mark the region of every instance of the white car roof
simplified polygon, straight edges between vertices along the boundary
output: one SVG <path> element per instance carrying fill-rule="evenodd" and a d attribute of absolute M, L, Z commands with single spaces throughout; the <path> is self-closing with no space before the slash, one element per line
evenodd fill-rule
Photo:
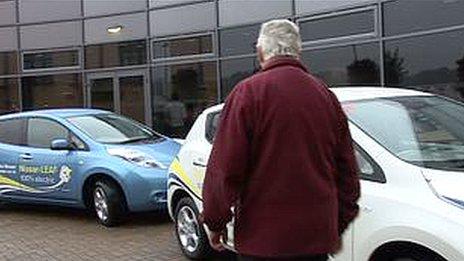
<path fill-rule="evenodd" d="M 366 87 L 344 87 L 330 88 L 332 92 L 336 95 L 340 102 L 344 102 L 362 100 L 368 99 L 383 98 L 394 97 L 417 96 L 432 96 L 432 94 L 427 93 L 413 90 L 397 88 L 385 87 Z M 203 112 L 206 114 L 220 110 L 223 108 L 224 104 L 220 104 L 208 108 Z"/>

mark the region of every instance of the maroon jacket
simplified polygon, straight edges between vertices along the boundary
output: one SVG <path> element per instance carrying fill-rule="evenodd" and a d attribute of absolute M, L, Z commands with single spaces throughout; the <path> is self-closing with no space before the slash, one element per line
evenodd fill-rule
<path fill-rule="evenodd" d="M 277 57 L 268 62 L 262 71 L 238 84 L 228 98 L 222 113 L 222 117 L 209 161 L 203 190 L 204 208 L 203 216 L 206 224 L 213 231 L 222 231 L 233 215 L 230 209 L 235 205 L 235 243 L 240 254 L 264 257 L 284 257 L 332 253 L 340 241 L 339 236 L 358 213 L 359 182 L 356 163 L 346 117 L 333 93 L 317 79 L 311 75 L 298 60 L 288 57 Z"/>

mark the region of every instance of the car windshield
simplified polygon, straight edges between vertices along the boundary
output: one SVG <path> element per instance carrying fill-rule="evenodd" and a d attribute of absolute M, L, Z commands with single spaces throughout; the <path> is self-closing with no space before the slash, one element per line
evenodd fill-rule
<path fill-rule="evenodd" d="M 349 119 L 388 150 L 403 160 L 416 165 L 429 168 L 449 170 L 464 170 L 464 105 L 441 97 L 433 96 L 415 96 L 413 97 L 404 97 L 386 98 L 345 103 L 343 107 Z"/>
<path fill-rule="evenodd" d="M 89 115 L 72 117 L 68 118 L 70 122 L 90 136 L 93 139 L 98 142 L 106 144 L 123 144 L 147 141 L 158 141 L 163 138 L 144 126 L 124 117 L 113 114 L 98 114 L 96 115 Z"/>

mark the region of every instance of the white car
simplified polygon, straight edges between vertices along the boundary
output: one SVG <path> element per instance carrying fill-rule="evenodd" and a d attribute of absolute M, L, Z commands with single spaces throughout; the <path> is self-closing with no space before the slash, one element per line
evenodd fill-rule
<path fill-rule="evenodd" d="M 464 261 L 464 104 L 442 97 L 415 91 L 402 89 L 357 87 L 333 89 L 348 116 L 351 133 L 354 139 L 357 158 L 360 169 L 361 185 L 360 214 L 344 234 L 342 250 L 333 257 L 334 260 L 351 261 L 384 260 L 441 260 Z M 218 105 L 204 111 L 199 117 L 187 137 L 184 145 L 170 169 L 170 176 L 168 182 L 168 205 L 171 217 L 176 222 L 176 231 L 179 243 L 185 255 L 191 258 L 202 258 L 210 252 L 206 229 L 198 224 L 198 214 L 202 209 L 201 191 L 207 163 L 222 106 Z M 229 224 L 228 236 L 224 243 L 229 248 L 233 250 L 233 225 Z"/>

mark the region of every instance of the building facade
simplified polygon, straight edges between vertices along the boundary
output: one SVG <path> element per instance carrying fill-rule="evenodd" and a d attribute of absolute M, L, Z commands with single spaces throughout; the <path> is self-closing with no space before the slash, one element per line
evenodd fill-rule
<path fill-rule="evenodd" d="M 258 70 L 255 48 L 260 23 L 275 18 L 288 18 L 300 24 L 304 45 L 303 59 L 313 73 L 324 79 L 331 86 L 396 86 L 433 92 L 464 101 L 464 0 L 208 0 L 0 0 L 0 114 L 44 108 L 79 107 L 103 108 L 126 115 L 153 127 L 162 133 L 176 137 L 183 137 L 199 113 L 206 107 L 223 101 L 236 83 Z"/>

